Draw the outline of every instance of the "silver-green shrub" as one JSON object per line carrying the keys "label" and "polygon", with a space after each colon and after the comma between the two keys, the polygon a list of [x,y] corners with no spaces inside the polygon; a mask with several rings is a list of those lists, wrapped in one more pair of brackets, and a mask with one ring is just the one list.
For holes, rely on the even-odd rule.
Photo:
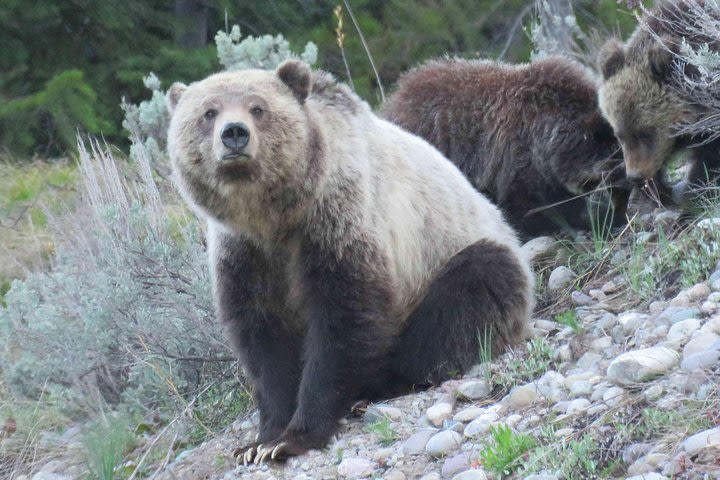
{"label": "silver-green shrub", "polygon": [[588,37],[579,26],[570,0],[536,0],[533,19],[529,27],[528,32],[533,48],[531,55],[532,60],[544,58],[548,56],[559,55],[570,57],[585,65],[593,64],[587,57],[587,49]]}
{"label": "silver-green shrub", "polygon": [[15,280],[5,298],[6,307],[0,309],[0,376],[18,397],[35,398],[47,393],[71,411],[93,409],[119,403],[142,410],[158,408],[175,411],[205,385],[222,379],[231,364],[230,349],[213,315],[210,284],[202,233],[197,223],[181,207],[165,204],[154,180],[148,157],[140,147],[134,168],[114,159],[109,149],[95,144],[89,149],[80,141],[79,158],[81,200],[76,209],[61,216],[49,215],[49,226],[55,237],[55,253],[50,271],[30,273],[23,281]]}
{"label": "silver-green shrub", "polygon": [[[678,126],[678,133],[697,136],[707,143],[720,137],[720,52],[718,48],[720,36],[720,0],[690,0],[685,3],[686,11],[684,15],[680,15],[667,19],[660,19],[665,23],[664,28],[683,37],[679,45],[665,45],[674,54],[676,65],[673,86],[679,90],[682,96],[695,105],[702,106],[702,110],[697,119]],[[641,7],[645,15],[653,15],[652,9]],[[655,34],[657,40],[662,43],[666,42],[665,38]],[[649,28],[647,24],[643,24],[642,28]],[[692,45],[687,39],[692,38]]]}
{"label": "silver-green shrub", "polygon": [[311,65],[316,63],[318,50],[316,45],[312,42],[307,43],[302,54],[296,55],[290,49],[290,45],[280,33],[276,36],[266,35],[258,37],[250,36],[241,41],[241,32],[239,26],[234,25],[229,34],[220,30],[215,37],[215,42],[217,46],[219,60],[226,70],[261,69],[274,69],[287,59],[298,58]]}

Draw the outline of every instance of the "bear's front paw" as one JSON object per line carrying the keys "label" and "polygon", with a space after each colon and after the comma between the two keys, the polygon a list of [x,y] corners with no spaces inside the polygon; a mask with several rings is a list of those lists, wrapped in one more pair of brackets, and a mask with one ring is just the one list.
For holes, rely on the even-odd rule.
{"label": "bear's front paw", "polygon": [[299,439],[281,438],[278,440],[264,444],[252,445],[240,452],[236,449],[236,454],[238,463],[243,462],[243,464],[254,463],[257,465],[261,465],[265,462],[270,460],[275,461],[283,461],[292,456],[296,456],[305,453],[308,449]]}

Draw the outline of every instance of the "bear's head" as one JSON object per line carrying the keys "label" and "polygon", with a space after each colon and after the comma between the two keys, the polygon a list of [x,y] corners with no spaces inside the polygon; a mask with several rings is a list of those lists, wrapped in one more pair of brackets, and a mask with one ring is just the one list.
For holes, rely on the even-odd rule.
{"label": "bear's head", "polygon": [[603,77],[598,99],[601,110],[611,125],[622,147],[628,179],[641,183],[651,178],[666,165],[677,148],[678,140],[675,134],[675,127],[687,119],[689,114],[685,105],[670,83],[674,65],[673,54],[660,42],[654,42],[633,53],[631,59],[620,42],[611,39],[603,48],[599,58],[599,64]]}
{"label": "bear's head", "polygon": [[[275,206],[286,210],[291,209],[309,187],[313,169],[317,169],[318,141],[306,105],[311,86],[311,72],[307,64],[297,61],[287,61],[275,71],[251,70],[219,73],[189,85],[175,83],[168,92],[167,101],[171,116],[168,137],[168,151],[180,189],[187,200],[207,215],[224,222],[244,224],[251,217],[264,215]],[[267,202],[279,202],[283,205],[271,205]]]}

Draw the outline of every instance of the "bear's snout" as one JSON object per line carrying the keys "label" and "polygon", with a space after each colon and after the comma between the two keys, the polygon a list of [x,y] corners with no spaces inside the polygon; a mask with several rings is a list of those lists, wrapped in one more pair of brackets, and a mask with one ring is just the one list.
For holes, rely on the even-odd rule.
{"label": "bear's snout", "polygon": [[247,146],[250,140],[250,131],[244,123],[240,122],[235,122],[233,123],[229,123],[224,126],[221,132],[221,137],[222,143],[232,151],[230,155],[239,153],[243,148]]}

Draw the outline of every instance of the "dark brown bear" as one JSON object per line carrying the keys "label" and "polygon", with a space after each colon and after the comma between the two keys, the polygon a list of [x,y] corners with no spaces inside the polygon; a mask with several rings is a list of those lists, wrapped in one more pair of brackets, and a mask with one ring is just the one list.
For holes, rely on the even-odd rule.
{"label": "dark brown bear", "polygon": [[[578,65],[564,58],[554,57],[522,65],[511,65],[494,61],[450,59],[434,60],[401,76],[396,91],[383,106],[383,115],[400,126],[426,139],[455,163],[477,189],[488,196],[503,210],[511,224],[526,236],[555,232],[567,228],[589,228],[591,220],[597,219],[602,226],[610,225],[607,206],[591,212],[583,194],[623,177],[620,149],[610,126],[603,118],[597,104],[597,90],[592,78]],[[622,219],[627,192],[615,190],[615,221]]]}
{"label": "dark brown bear", "polygon": [[720,140],[711,140],[710,136],[678,134],[678,126],[695,123],[705,114],[704,107],[688,96],[685,76],[691,78],[697,74],[692,67],[682,64],[674,55],[681,50],[684,42],[695,49],[707,43],[714,51],[720,51],[720,39],[702,35],[702,27],[696,24],[701,11],[720,21],[720,10],[700,0],[683,1],[663,1],[644,14],[640,25],[625,45],[615,40],[608,42],[603,49],[599,61],[604,79],[599,91],[599,105],[612,126],[622,146],[628,178],[639,184],[645,184],[652,179],[658,188],[661,200],[670,201],[670,192],[663,182],[664,169],[676,153],[686,149],[690,168],[686,184],[692,187],[702,186],[709,179],[716,179],[720,167]]}

